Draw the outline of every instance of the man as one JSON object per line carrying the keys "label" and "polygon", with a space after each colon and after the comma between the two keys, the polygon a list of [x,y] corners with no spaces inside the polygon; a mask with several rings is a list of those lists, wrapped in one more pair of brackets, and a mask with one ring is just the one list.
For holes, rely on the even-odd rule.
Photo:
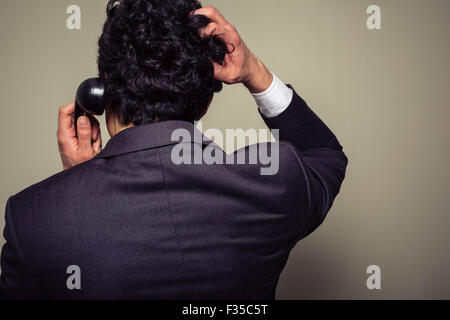
{"label": "man", "polygon": [[[79,118],[76,137],[72,118],[74,104],[60,108],[58,138],[64,171],[10,197],[6,206],[5,245],[2,250],[0,291],[3,298],[12,299],[34,298],[41,299],[274,299],[278,279],[292,248],[321,224],[330,208],[344,178],[347,160],[335,136],[294,91],[279,80],[247,47],[234,27],[214,7],[201,8],[196,1],[121,0],[120,4],[108,3],[108,16],[99,45],[99,71],[107,83],[108,97],[106,120],[111,139],[102,151],[99,124],[86,117]],[[180,142],[201,150],[212,144],[208,141],[174,142],[171,135],[179,128],[195,134],[193,122],[205,114],[215,92],[220,91],[222,82],[229,84],[242,83],[256,99],[261,115],[270,129],[279,129],[279,142],[259,145],[279,152],[279,168],[275,175],[261,175],[261,164],[175,164],[172,151]],[[248,157],[254,145],[231,154]],[[213,146],[217,155],[228,158],[217,146]]]}

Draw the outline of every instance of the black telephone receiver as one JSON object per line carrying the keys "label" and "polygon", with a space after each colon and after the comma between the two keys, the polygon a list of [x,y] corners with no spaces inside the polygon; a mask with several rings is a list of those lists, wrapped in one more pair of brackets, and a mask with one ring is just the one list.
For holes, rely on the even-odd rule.
{"label": "black telephone receiver", "polygon": [[79,117],[84,116],[92,117],[94,114],[99,116],[103,114],[105,109],[104,92],[105,94],[105,84],[103,80],[99,78],[91,78],[82,82],[79,87],[76,93],[75,102],[75,111],[74,115],[75,131],[77,135],[77,122]]}

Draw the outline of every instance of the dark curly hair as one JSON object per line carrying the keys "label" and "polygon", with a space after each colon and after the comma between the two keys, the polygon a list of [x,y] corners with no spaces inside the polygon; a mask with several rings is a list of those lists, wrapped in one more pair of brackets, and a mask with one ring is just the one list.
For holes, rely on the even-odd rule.
{"label": "dark curly hair", "polygon": [[226,44],[216,36],[200,37],[198,31],[212,22],[205,16],[190,14],[202,5],[195,0],[110,0],[107,5],[107,19],[98,42],[99,46],[98,62],[99,76],[106,81],[106,106],[119,116],[124,124],[132,123],[136,125],[169,120],[183,120],[192,122],[201,119],[214,93],[222,91],[222,83],[214,79],[213,61],[222,64],[228,50]]}

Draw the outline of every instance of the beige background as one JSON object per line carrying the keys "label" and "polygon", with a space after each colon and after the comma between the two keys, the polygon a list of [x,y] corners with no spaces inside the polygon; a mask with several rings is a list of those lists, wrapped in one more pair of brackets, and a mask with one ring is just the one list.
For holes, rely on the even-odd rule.
{"label": "beige background", "polygon": [[[450,139],[448,124],[450,117],[450,0],[339,0],[216,0],[203,3],[215,5],[238,29],[251,49],[283,80],[294,85],[297,90],[334,131],[343,145],[350,160],[347,178],[327,220],[314,234],[297,245],[280,280],[277,297],[281,299],[349,298],[354,299],[403,298],[450,298],[448,271],[450,267],[449,241]],[[0,134],[1,162],[0,201],[3,208],[9,196],[61,170],[61,166],[55,138],[58,106],[72,101],[78,84],[86,78],[96,75],[96,42],[104,21],[106,0],[0,0],[0,85],[1,103]],[[204,122],[204,127],[233,128],[263,127],[251,97],[241,86],[228,86],[215,99],[212,107]],[[371,4],[379,4],[382,10],[382,30],[370,31],[366,28],[366,8]],[[369,291],[366,287],[366,267],[373,264],[380,265],[382,272],[382,290]],[[82,12],[82,30],[69,31],[66,27],[66,8],[72,4],[80,5]],[[106,143],[108,134],[102,121],[103,136]],[[4,224],[2,212],[1,229]]]}

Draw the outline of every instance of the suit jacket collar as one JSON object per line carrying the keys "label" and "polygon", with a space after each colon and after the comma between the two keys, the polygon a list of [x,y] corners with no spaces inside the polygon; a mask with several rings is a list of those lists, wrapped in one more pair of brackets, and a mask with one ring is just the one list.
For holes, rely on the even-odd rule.
{"label": "suit jacket collar", "polygon": [[[104,148],[96,157],[102,158],[106,158],[128,153],[166,146],[178,144],[180,141],[172,141],[172,135],[175,130],[180,129],[185,129],[191,134],[191,138],[194,143],[200,143],[206,145],[210,144],[212,141],[205,137],[192,123],[184,121],[165,121],[163,122],[141,125],[128,128],[120,132],[111,138]],[[201,137],[201,141],[197,141],[197,138],[194,142],[194,137]]]}

